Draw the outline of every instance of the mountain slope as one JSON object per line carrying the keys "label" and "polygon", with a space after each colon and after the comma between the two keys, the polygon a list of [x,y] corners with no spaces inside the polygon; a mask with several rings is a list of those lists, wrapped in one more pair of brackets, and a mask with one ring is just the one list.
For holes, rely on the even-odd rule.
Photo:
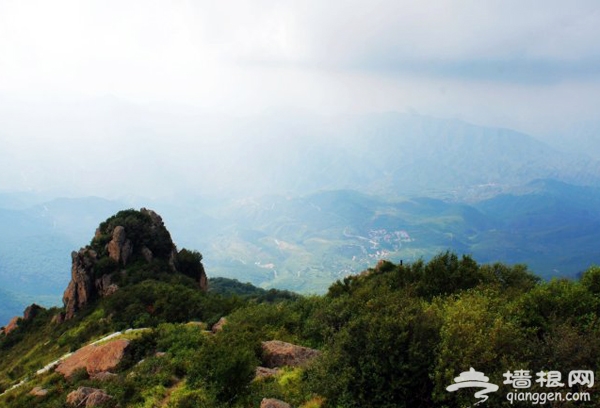
{"label": "mountain slope", "polygon": [[[413,262],[421,258],[428,259],[441,251],[449,250],[471,254],[484,262],[525,263],[541,277],[573,276],[599,262],[596,245],[600,237],[600,194],[597,188],[571,185],[551,180],[537,180],[490,199],[468,204],[423,197],[388,199],[348,190],[328,191],[298,197],[273,195],[257,198],[231,201],[228,205],[206,205],[202,202],[163,205],[173,231],[187,247],[207,248],[204,263],[210,275],[233,278],[265,288],[279,288],[311,293],[322,293],[331,282],[374,265],[380,259]],[[29,231],[21,237],[6,224],[4,243],[0,248],[0,275],[5,289],[25,297],[32,294],[53,296],[57,304],[68,281],[66,273],[70,267],[69,253],[78,246],[70,241],[86,223],[88,231],[79,242],[89,239],[89,231],[95,228],[93,223],[68,221],[67,214],[85,213],[89,207],[87,200],[72,200],[69,208],[54,218],[39,218],[36,212],[17,213],[11,220],[19,220],[20,231]],[[65,219],[60,229],[51,229],[39,219]],[[23,302],[10,310],[23,310]]]}
{"label": "mountain slope", "polygon": [[597,185],[600,181],[600,162],[584,156],[559,151],[528,135],[511,130],[478,126],[456,120],[440,119],[417,115],[390,113],[378,115],[338,117],[320,121],[308,120],[301,126],[293,121],[280,120],[275,127],[267,120],[248,123],[249,131],[258,139],[256,147],[251,146],[239,163],[239,172],[253,175],[259,185],[270,185],[270,191],[283,191],[295,194],[309,194],[320,189],[350,189],[390,197],[407,196],[431,196],[458,199],[479,199],[540,178],[551,178],[574,184]]}
{"label": "mountain slope", "polygon": [[[600,337],[597,325],[600,288],[600,268],[590,268],[580,279],[542,282],[522,266],[510,267],[500,263],[480,265],[473,258],[446,252],[434,256],[431,261],[399,264],[383,262],[363,273],[335,282],[324,296],[285,296],[260,299],[261,291],[238,282],[222,282],[230,292],[226,296],[185,289],[185,282],[153,274],[83,308],[73,319],[61,323],[52,318],[59,310],[40,310],[19,322],[19,327],[8,334],[0,334],[0,405],[12,408],[98,406],[109,408],[150,406],[160,408],[240,408],[290,404],[298,408],[371,407],[422,408],[471,406],[483,400],[476,392],[453,392],[450,387],[458,375],[478,372],[490,384],[499,385],[484,401],[491,407],[505,406],[515,395],[513,384],[503,382],[508,375],[524,367],[541,379],[549,366],[564,379],[579,374],[584,384],[565,383],[551,389],[556,400],[577,394],[577,407],[598,406],[592,382],[599,363]],[[549,388],[532,381],[528,392],[546,394]],[[132,319],[134,310],[151,315],[150,320]],[[160,286],[162,293],[147,291]],[[115,300],[121,290],[129,292]],[[205,330],[218,320],[212,331]]]}

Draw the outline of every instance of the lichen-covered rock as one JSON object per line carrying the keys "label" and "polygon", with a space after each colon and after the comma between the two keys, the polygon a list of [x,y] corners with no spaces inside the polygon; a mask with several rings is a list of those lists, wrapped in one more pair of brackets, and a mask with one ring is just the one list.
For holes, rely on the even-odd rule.
{"label": "lichen-covered rock", "polygon": [[85,368],[88,374],[92,376],[102,372],[107,372],[115,369],[121,361],[124,356],[125,351],[129,344],[129,340],[123,339],[117,339],[98,345],[89,345],[80,349],[62,361],[55,370],[67,378],[70,378],[77,369]]}
{"label": "lichen-covered rock", "polygon": [[313,359],[321,354],[321,352],[317,350],[280,341],[275,340],[262,342],[263,358],[263,365],[269,368],[288,366],[303,366],[310,362]]}
{"label": "lichen-covered rock", "polygon": [[85,407],[87,408],[99,406],[113,399],[113,397],[109,395],[104,391],[99,389],[87,387],[79,387],[78,389],[68,394],[66,402],[71,406],[80,407]]}

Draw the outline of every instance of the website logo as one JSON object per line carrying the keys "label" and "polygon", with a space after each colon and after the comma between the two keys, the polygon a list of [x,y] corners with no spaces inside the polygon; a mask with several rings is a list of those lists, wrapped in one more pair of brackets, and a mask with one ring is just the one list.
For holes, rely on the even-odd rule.
{"label": "website logo", "polygon": [[471,366],[470,371],[461,373],[460,376],[454,379],[455,383],[447,387],[447,391],[452,392],[465,388],[482,388],[482,390],[475,392],[474,397],[481,400],[475,404],[475,406],[484,402],[489,398],[487,394],[498,391],[499,387],[498,385],[490,383],[488,378],[482,372],[478,372],[473,368]]}
{"label": "website logo", "polygon": [[[551,402],[591,402],[591,392],[582,391],[586,388],[593,388],[595,381],[595,372],[591,370],[571,370],[564,381],[561,372],[554,370],[537,372],[534,377],[531,370],[521,369],[513,371],[508,371],[503,374],[505,388],[512,388],[507,390],[506,399],[510,404],[529,402],[535,405]],[[475,388],[480,389],[473,394],[480,400],[473,405],[477,405],[487,401],[490,393],[498,391],[500,386],[489,382],[489,378],[471,367],[469,371],[462,373],[454,379],[455,383],[447,387],[447,391],[452,392],[465,388]],[[567,385],[568,389],[564,390]]]}

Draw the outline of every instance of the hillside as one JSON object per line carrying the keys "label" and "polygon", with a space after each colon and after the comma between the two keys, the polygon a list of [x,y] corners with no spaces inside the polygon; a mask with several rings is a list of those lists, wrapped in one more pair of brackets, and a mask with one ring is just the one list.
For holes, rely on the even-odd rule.
{"label": "hillside", "polygon": [[[600,239],[600,192],[597,187],[573,185],[545,178],[517,187],[488,199],[464,203],[425,197],[386,198],[348,190],[323,191],[303,196],[283,196],[273,195],[214,203],[200,198],[191,202],[156,202],[184,247],[205,248],[204,264],[211,275],[237,279],[264,288],[279,288],[305,293],[323,293],[332,282],[375,265],[379,259],[410,262],[430,259],[436,254],[447,250],[470,254],[482,262],[526,263],[534,273],[544,278],[555,276],[573,277],[599,262],[595,245]],[[95,230],[97,219],[103,219],[123,203],[116,201],[85,198],[56,200],[25,208],[0,210],[0,224],[4,233],[0,240],[0,283],[3,290],[11,293],[1,297],[8,306],[0,312],[2,325],[36,299],[45,306],[58,305],[69,278],[70,252],[82,242],[89,240],[89,231]]]}
{"label": "hillside", "polygon": [[[183,408],[268,407],[330,408],[339,407],[460,407],[482,402],[491,407],[505,406],[516,394],[510,383],[504,383],[505,372],[526,369],[535,374],[548,369],[563,380],[561,387],[552,389],[554,399],[577,398],[577,406],[592,407],[597,405],[594,381],[572,382],[572,371],[598,374],[600,345],[597,323],[600,306],[600,270],[596,267],[585,272],[580,279],[542,282],[522,265],[478,264],[473,258],[444,251],[430,260],[398,264],[382,261],[376,267],[334,283],[324,296],[300,296],[284,292],[268,291],[235,281],[218,278],[212,290],[204,291],[196,273],[201,259],[195,251],[179,250],[174,263],[168,262],[173,245],[168,233],[147,210],[120,212],[103,223],[89,246],[74,254],[72,283],[87,274],[80,268],[80,255],[95,250],[92,271],[98,285],[106,275],[117,288],[91,296],[69,317],[70,291],[65,292],[65,309],[30,307],[13,328],[0,334],[0,405],[13,408],[78,406]],[[473,367],[499,387],[483,396],[468,390],[452,391],[453,378]],[[544,383],[527,386],[535,394],[545,394]],[[129,238],[115,240],[122,233],[121,226]],[[148,260],[145,248],[157,255]]]}
{"label": "hillside", "polygon": [[576,186],[551,180],[538,180],[494,197],[474,203],[459,203],[424,197],[408,197],[397,201],[346,190],[321,192],[301,197],[264,197],[259,199],[239,201],[214,213],[226,228],[213,230],[215,237],[202,242],[211,254],[211,270],[222,276],[245,279],[257,285],[283,287],[302,292],[318,292],[334,281],[372,266],[380,259],[414,262],[421,258],[428,259],[445,250],[471,254],[484,262],[527,263],[533,272],[544,278],[556,276],[573,276],[600,262],[595,244],[600,238],[600,192],[597,188]]}
{"label": "hillside", "polygon": [[[149,205],[160,210],[183,246],[207,249],[203,262],[212,275],[238,279],[266,289],[277,288],[306,293],[323,293],[333,281],[373,266],[380,259],[413,262],[447,250],[470,254],[483,262],[526,263],[539,277],[574,276],[600,261],[597,256],[600,165],[597,160],[555,149],[529,135],[511,130],[479,126],[455,120],[397,113],[324,117],[295,114],[238,119],[203,122],[188,116],[182,124],[170,117],[149,119],[141,114],[125,116],[111,130],[111,137],[122,139],[127,146],[140,142],[141,133],[155,142],[143,144],[145,153],[119,159],[142,171],[153,185],[172,186],[175,190],[162,194],[152,191],[153,200],[136,196],[136,189],[117,199],[86,197],[57,198],[49,193],[0,192],[0,287],[7,293],[1,298],[6,307],[0,311],[0,325],[25,308],[33,295],[47,306],[58,305],[67,282],[71,250],[87,240],[97,221],[123,208]],[[173,129],[196,136],[221,133],[223,138],[193,149],[191,143],[171,147],[168,136]],[[182,169],[161,155],[174,148],[179,159],[193,155],[194,166]],[[141,157],[158,157],[163,164],[145,168]],[[106,119],[102,108],[94,120]],[[192,175],[211,174],[211,178]]]}

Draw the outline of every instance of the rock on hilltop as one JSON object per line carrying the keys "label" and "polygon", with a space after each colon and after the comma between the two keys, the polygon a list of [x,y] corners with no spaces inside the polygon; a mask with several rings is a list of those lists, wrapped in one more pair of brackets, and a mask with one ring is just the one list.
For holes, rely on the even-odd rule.
{"label": "rock on hilltop", "polygon": [[[100,224],[90,245],[72,253],[71,279],[63,296],[65,311],[63,318],[67,320],[73,318],[76,312],[95,299],[113,294],[119,287],[116,282],[120,275],[126,274],[128,266],[137,263],[151,263],[155,261],[163,261],[173,273],[181,272],[195,279],[201,290],[207,290],[207,278],[201,262],[201,254],[183,249],[179,254],[161,217],[154,211],[143,208],[139,211],[133,210],[121,211]],[[192,263],[197,260],[196,265],[190,265],[190,255]]]}

